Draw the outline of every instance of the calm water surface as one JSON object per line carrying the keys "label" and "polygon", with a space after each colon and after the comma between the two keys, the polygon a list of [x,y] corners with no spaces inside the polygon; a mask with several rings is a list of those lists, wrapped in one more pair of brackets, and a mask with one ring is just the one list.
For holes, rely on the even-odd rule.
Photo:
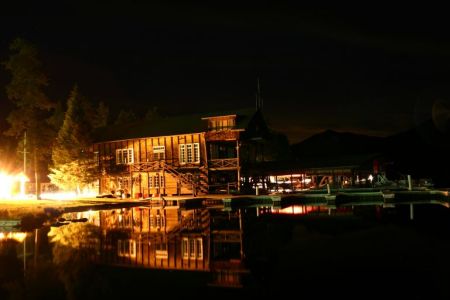
{"label": "calm water surface", "polygon": [[410,206],[406,205],[388,207],[378,206],[362,206],[335,208],[296,205],[282,208],[264,206],[225,210],[220,207],[181,208],[177,206],[151,206],[65,213],[51,218],[41,216],[18,220],[3,218],[0,223],[0,299],[89,299],[118,298],[125,299],[144,295],[179,296],[209,298],[218,296],[235,297],[272,297],[294,294],[295,298],[308,297],[384,298],[419,299],[450,298],[450,210],[443,205],[414,205],[414,220],[410,220]]}

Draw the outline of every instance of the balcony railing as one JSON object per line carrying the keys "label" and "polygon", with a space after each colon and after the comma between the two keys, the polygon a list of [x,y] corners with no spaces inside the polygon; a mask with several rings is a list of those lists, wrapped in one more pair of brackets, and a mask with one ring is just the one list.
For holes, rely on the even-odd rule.
{"label": "balcony railing", "polygon": [[224,159],[211,159],[209,162],[209,168],[212,169],[233,169],[238,168],[238,158],[228,158]]}

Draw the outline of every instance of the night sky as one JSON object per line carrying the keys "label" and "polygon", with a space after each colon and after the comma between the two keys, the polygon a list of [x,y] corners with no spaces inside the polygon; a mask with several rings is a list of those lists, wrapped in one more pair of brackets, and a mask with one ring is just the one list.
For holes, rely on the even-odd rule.
{"label": "night sky", "polygon": [[[142,116],[148,107],[157,106],[163,115],[213,111],[255,106],[256,77],[260,77],[264,102],[264,112],[271,126],[287,134],[291,142],[297,142],[317,132],[328,129],[384,136],[410,128],[429,115],[433,104],[450,99],[450,49],[449,20],[444,9],[421,7],[282,7],[263,6],[246,7],[168,6],[161,4],[125,4],[108,7],[91,4],[62,8],[61,12],[44,15],[45,7],[28,7],[20,17],[0,17],[0,60],[6,60],[9,54],[7,45],[16,37],[22,37],[36,44],[50,81],[47,94],[56,101],[65,101],[73,84],[77,83],[82,93],[94,101],[103,101],[111,105],[113,116],[122,108],[133,109]],[[0,69],[0,126],[5,127],[4,118],[10,106],[4,87],[10,75]]]}

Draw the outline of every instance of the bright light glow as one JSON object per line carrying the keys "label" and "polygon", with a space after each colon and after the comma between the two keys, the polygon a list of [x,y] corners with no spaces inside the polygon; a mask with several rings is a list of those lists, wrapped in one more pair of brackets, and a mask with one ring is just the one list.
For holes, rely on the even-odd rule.
{"label": "bright light glow", "polygon": [[2,199],[23,198],[25,194],[25,183],[29,180],[23,173],[15,174],[14,175],[5,173],[6,172],[0,171],[0,198]]}
{"label": "bright light glow", "polygon": [[372,182],[373,180],[373,176],[371,174],[368,176],[368,180]]}
{"label": "bright light glow", "polygon": [[62,200],[60,201],[68,200],[72,200],[80,198],[95,198],[97,194],[96,192],[88,190],[84,190],[80,192],[82,193],[77,194],[76,192],[59,192],[43,193],[40,195],[41,199],[52,200]]}
{"label": "bright light glow", "polygon": [[282,209],[276,210],[275,209],[274,213],[283,214],[307,214],[315,210],[316,209],[312,206],[306,206],[294,205]]}
{"label": "bright light glow", "polygon": [[[35,198],[36,195],[26,194],[25,184],[30,180],[22,173],[14,174],[10,174],[4,171],[0,171],[0,199],[9,200],[23,200],[28,199]],[[96,190],[86,188],[79,193],[71,192],[59,192],[43,193],[40,195],[41,199],[54,200],[72,200],[82,198],[95,198],[97,194]]]}
{"label": "bright light glow", "polygon": [[27,233],[23,232],[0,232],[0,241],[8,239],[12,239],[15,240],[19,242],[23,242],[27,235]]}

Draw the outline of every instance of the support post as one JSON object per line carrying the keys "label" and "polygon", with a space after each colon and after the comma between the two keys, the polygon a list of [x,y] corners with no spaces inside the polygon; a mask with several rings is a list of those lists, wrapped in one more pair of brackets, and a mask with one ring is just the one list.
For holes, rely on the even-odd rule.
{"label": "support post", "polygon": [[39,200],[40,198],[40,190],[38,174],[38,166],[37,159],[36,148],[35,146],[34,153],[34,158],[35,176],[35,184],[36,200]]}
{"label": "support post", "polygon": [[241,177],[240,172],[240,157],[239,153],[240,151],[239,140],[236,140],[236,148],[237,166],[237,191],[240,192],[240,184],[241,186],[240,177]]}
{"label": "support post", "polygon": [[240,254],[241,260],[244,259],[245,256],[243,246],[243,228],[242,217],[242,213],[241,209],[238,210],[239,216],[239,220],[240,238]]}
{"label": "support post", "polygon": [[24,134],[24,138],[23,151],[23,172],[26,177],[26,163],[27,157],[26,159],[27,151],[26,147],[27,143],[27,134],[25,130]]}
{"label": "support post", "polygon": [[25,237],[23,241],[23,268],[24,274],[25,276],[26,268],[26,236],[27,238],[26,234]]}
{"label": "support post", "polygon": [[34,249],[34,268],[38,267],[37,266],[38,257],[39,253],[39,230],[37,227],[35,230],[35,237],[34,244],[35,242]]}
{"label": "support post", "polygon": [[414,207],[412,203],[410,205],[410,220],[414,220]]}
{"label": "support post", "polygon": [[408,185],[408,190],[411,191],[412,189],[412,184],[411,175],[407,175]]}
{"label": "support post", "polygon": [[134,197],[133,192],[133,172],[131,168],[132,168],[131,164],[129,167],[130,169],[129,180],[130,178],[129,185],[130,183],[129,190],[130,194],[130,198],[133,198]]}

